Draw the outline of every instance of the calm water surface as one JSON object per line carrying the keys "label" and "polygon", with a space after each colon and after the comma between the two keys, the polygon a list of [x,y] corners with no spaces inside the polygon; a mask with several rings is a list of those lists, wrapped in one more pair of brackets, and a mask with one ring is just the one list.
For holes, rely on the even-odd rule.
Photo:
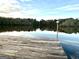
{"label": "calm water surface", "polygon": [[[68,59],[73,59],[71,58],[78,59],[79,59],[79,33],[73,33],[69,34],[67,33],[59,32],[58,35],[58,40],[60,40],[62,46],[65,51],[66,55],[67,53]],[[0,35],[4,35],[17,36],[22,36],[30,38],[43,39],[43,38],[47,40],[52,40],[57,39],[57,32],[51,31],[45,31],[47,30],[42,31],[39,29],[35,30],[37,31],[29,31],[31,32],[25,31],[21,31],[17,32],[19,31],[5,32],[1,32]]]}
{"label": "calm water surface", "polygon": [[[35,30],[37,31],[13,31],[1,32],[0,35],[4,35],[17,36],[21,36],[33,38],[38,38],[43,39],[41,38],[46,38],[50,40],[51,38],[51,40],[56,39],[57,39],[57,32],[55,31],[45,31],[47,30],[42,31],[39,29]],[[74,41],[74,44],[76,42],[77,43],[78,43],[79,37],[79,33],[72,33],[70,34],[62,32],[59,32],[58,35],[59,40],[64,42],[65,43],[64,41],[70,41],[70,42]],[[77,39],[77,42],[76,41]]]}

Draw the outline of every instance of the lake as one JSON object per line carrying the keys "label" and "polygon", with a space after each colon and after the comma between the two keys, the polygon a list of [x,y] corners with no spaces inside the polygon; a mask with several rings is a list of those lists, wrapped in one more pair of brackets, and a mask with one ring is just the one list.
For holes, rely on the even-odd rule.
{"label": "lake", "polygon": [[[72,58],[76,59],[79,59],[79,33],[69,33],[59,32],[58,35],[58,39],[60,42],[60,43],[63,48],[65,52],[68,57],[68,59],[74,59]],[[19,36],[23,37],[34,38],[32,39],[36,38],[34,39],[39,39],[43,40],[41,39],[48,40],[57,40],[57,32],[55,31],[49,31],[45,30],[41,31],[42,30],[38,29],[35,31],[28,31],[30,32],[26,31],[11,31],[1,32],[0,35],[4,35],[15,36]]]}

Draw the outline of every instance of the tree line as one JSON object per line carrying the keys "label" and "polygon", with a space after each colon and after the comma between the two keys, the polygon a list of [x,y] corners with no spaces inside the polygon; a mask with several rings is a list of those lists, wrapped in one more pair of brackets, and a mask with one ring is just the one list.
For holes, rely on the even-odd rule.
{"label": "tree line", "polygon": [[60,23],[59,25],[65,27],[79,27],[79,19],[69,18],[65,18],[67,19],[59,19]]}
{"label": "tree line", "polygon": [[59,26],[62,27],[74,27],[72,26],[77,27],[79,26],[79,19],[69,18],[63,19],[53,19],[49,20],[51,19],[47,20],[42,19],[39,21],[35,20],[37,19],[27,18],[12,18],[0,17],[0,26],[31,26],[35,28],[45,28],[43,29],[51,28],[49,29],[54,28],[52,29],[56,28],[56,24],[57,26],[56,21],[58,20],[59,22]]}

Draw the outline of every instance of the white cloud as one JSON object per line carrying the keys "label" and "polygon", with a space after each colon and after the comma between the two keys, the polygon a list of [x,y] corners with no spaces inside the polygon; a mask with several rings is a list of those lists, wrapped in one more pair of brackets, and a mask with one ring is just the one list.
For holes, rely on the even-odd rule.
{"label": "white cloud", "polygon": [[21,0],[17,1],[19,0],[4,0],[6,1],[2,0],[0,2],[0,16],[11,17],[21,17],[21,18],[25,17],[23,18],[28,17],[33,17],[33,15],[40,13],[40,10],[38,9],[32,8],[31,4],[24,4],[28,7],[25,7],[25,6],[21,4],[22,3],[18,1],[22,1],[33,1],[31,0]]}
{"label": "white cloud", "polygon": [[[46,12],[47,14],[51,14],[52,16],[37,16],[43,13],[41,11],[43,10],[38,9],[33,7],[31,3],[30,2],[33,0],[7,0],[3,1],[5,0],[0,0],[0,16],[10,17],[14,17],[17,18],[15,17],[26,18],[35,18],[39,20],[42,19],[54,19],[63,18],[67,18],[64,16],[54,16],[52,14],[57,14],[60,9],[61,10],[64,11],[62,10],[68,11],[75,10],[79,10],[79,4],[69,5],[68,5],[58,8],[55,9],[58,10],[58,11],[51,12],[50,10],[50,12]],[[26,4],[21,3],[23,2]],[[29,2],[29,3],[25,3],[28,2]],[[19,3],[19,1],[20,1],[20,2]]]}
{"label": "white cloud", "polygon": [[69,11],[79,10],[79,4],[74,4],[72,5],[66,5],[62,7],[56,8],[56,10],[58,10]]}
{"label": "white cloud", "polygon": [[39,21],[42,19],[46,20],[51,19],[49,20],[54,19],[60,19],[64,18],[62,19],[67,18],[71,18],[68,16],[57,16],[51,15],[53,16],[35,16],[35,18]]}
{"label": "white cloud", "polygon": [[13,12],[20,11],[20,7],[17,1],[15,0],[4,0],[6,1],[2,0],[0,2],[0,13],[9,13]]}

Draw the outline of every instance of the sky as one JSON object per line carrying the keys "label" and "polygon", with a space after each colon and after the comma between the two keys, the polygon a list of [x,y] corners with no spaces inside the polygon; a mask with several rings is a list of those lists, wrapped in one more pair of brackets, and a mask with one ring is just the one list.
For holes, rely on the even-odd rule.
{"label": "sky", "polygon": [[20,18],[18,17],[23,18],[36,18],[37,20],[44,19],[55,19],[64,18],[68,18],[72,17],[75,18],[79,18],[79,0],[0,0],[0,16],[5,17],[7,17]]}

